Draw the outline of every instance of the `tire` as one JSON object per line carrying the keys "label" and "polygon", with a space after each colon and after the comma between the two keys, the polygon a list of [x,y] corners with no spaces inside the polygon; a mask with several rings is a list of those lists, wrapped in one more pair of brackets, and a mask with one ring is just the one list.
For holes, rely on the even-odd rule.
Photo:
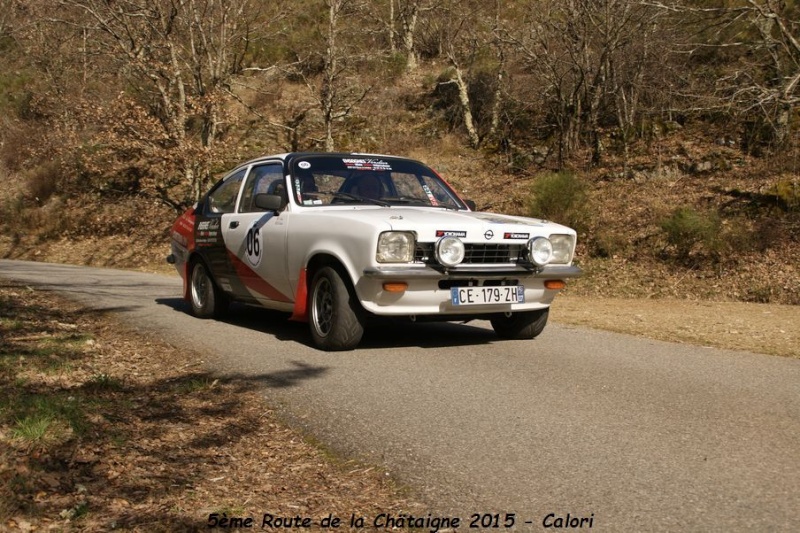
{"label": "tire", "polygon": [[359,344],[364,332],[364,312],[351,286],[343,277],[337,269],[326,265],[316,272],[312,279],[309,304],[309,318],[311,336],[315,346],[320,349],[328,351],[337,351],[352,350]]}
{"label": "tire", "polygon": [[547,322],[549,313],[549,308],[532,311],[518,312],[507,315],[503,314],[491,319],[491,323],[494,330],[498,337],[505,339],[532,339],[538,336],[543,330]]}
{"label": "tire", "polygon": [[229,307],[230,301],[227,295],[219,288],[210,275],[203,261],[198,260],[192,263],[190,283],[190,293],[191,313],[196,317],[205,319],[208,318],[219,318],[225,315]]}

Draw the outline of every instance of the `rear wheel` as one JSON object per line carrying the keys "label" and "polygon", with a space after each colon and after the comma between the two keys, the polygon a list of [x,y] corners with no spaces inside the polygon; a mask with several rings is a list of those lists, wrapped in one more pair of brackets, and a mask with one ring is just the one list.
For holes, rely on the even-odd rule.
{"label": "rear wheel", "polygon": [[505,339],[532,339],[538,336],[543,330],[547,322],[549,313],[549,308],[539,310],[511,313],[501,315],[491,319],[492,326],[498,336]]}
{"label": "rear wheel", "polygon": [[205,264],[202,261],[198,260],[192,263],[190,283],[190,298],[192,314],[199,318],[218,318],[222,316],[227,312],[229,305],[229,299],[225,293],[218,287],[211,277]]}
{"label": "rear wheel", "polygon": [[352,288],[339,271],[332,267],[324,266],[313,277],[310,296],[310,327],[311,335],[315,345],[321,349],[331,351],[352,350],[358,345],[363,335],[364,312]]}

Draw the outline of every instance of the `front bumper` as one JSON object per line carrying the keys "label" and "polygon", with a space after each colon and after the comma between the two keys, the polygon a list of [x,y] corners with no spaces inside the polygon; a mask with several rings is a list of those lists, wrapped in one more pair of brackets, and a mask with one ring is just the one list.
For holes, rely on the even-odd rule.
{"label": "front bumper", "polygon": [[[425,266],[420,268],[405,265],[388,267],[373,267],[365,269],[362,277],[356,285],[356,291],[363,307],[371,313],[384,316],[435,315],[484,316],[497,313],[528,311],[548,307],[560,290],[545,288],[545,281],[576,278],[582,275],[582,269],[573,265],[549,265],[536,272],[514,265],[489,268],[485,266],[461,266],[441,272]],[[451,298],[450,288],[454,286],[486,286],[491,285],[522,285],[524,289],[524,302],[518,303],[475,305],[454,305]],[[407,288],[402,292],[390,292],[383,289],[384,282],[406,282]]]}
{"label": "front bumper", "polygon": [[479,278],[483,279],[526,278],[551,279],[567,279],[580,277],[583,273],[581,269],[574,265],[549,265],[535,271],[514,265],[488,268],[484,265],[463,265],[445,270],[437,270],[425,265],[416,266],[403,265],[399,266],[373,267],[364,269],[363,274],[364,278],[381,280],[428,279],[468,279]]}

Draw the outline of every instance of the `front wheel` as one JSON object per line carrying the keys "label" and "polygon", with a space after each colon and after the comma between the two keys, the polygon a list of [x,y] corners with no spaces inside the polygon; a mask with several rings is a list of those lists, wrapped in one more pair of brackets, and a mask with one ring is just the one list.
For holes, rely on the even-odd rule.
{"label": "front wheel", "polygon": [[310,298],[310,330],[314,344],[321,349],[331,351],[352,350],[358,345],[363,335],[364,312],[360,305],[351,286],[334,267],[327,266],[320,269],[313,277]]}
{"label": "front wheel", "polygon": [[538,336],[543,330],[547,322],[549,313],[549,308],[545,308],[540,310],[510,313],[498,316],[490,320],[493,328],[499,337],[505,339],[532,339]]}
{"label": "front wheel", "polygon": [[190,283],[190,299],[192,314],[199,318],[218,318],[224,315],[229,307],[229,299],[215,283],[209,273],[205,265],[202,261],[198,260],[192,263]]}

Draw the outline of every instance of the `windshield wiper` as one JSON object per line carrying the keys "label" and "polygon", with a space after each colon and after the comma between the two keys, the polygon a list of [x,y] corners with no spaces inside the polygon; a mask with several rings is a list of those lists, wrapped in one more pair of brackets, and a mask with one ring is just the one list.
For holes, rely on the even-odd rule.
{"label": "windshield wiper", "polygon": [[330,194],[335,198],[339,198],[356,201],[364,203],[369,203],[382,206],[389,207],[392,205],[385,201],[380,200],[366,197],[343,192],[334,192]]}
{"label": "windshield wiper", "polygon": [[437,208],[448,209],[456,209],[458,208],[451,205],[439,204],[432,204],[422,199],[408,196],[388,196],[381,199],[391,203],[406,205]]}
{"label": "windshield wiper", "polygon": [[429,206],[430,204],[418,198],[411,197],[405,196],[387,196],[382,198],[382,200],[392,203],[395,203],[407,205],[412,205]]}

